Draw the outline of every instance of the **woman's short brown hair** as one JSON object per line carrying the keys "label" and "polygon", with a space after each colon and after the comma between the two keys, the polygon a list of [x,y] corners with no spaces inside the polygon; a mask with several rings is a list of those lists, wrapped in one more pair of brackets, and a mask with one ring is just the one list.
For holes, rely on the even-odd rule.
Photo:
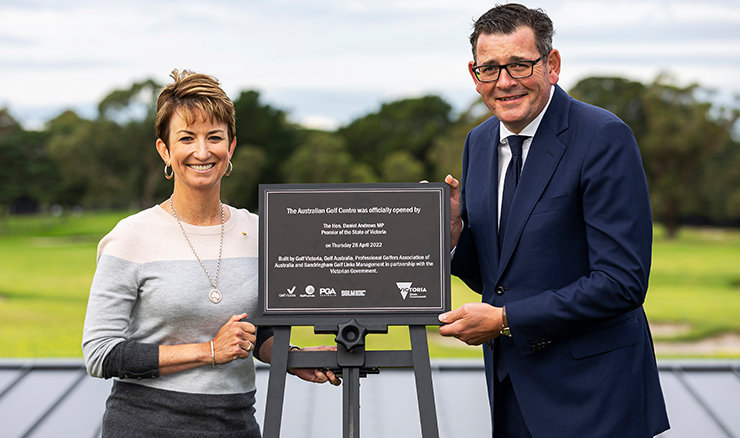
{"label": "woman's short brown hair", "polygon": [[215,78],[204,74],[200,74],[187,70],[179,71],[175,68],[170,75],[174,80],[174,82],[162,88],[157,101],[157,113],[155,125],[156,134],[169,148],[169,127],[172,116],[179,111],[181,115],[189,125],[196,122],[196,117],[200,114],[212,122],[224,123],[228,126],[229,145],[235,136],[235,110],[232,102],[220,86],[219,81]]}

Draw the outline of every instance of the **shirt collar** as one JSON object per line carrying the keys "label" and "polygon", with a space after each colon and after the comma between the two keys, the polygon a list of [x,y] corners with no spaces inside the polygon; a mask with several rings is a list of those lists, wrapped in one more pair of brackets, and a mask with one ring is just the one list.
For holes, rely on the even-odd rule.
{"label": "shirt collar", "polygon": [[506,138],[512,135],[517,135],[526,136],[531,138],[535,135],[538,128],[552,100],[555,90],[554,85],[552,85],[550,91],[549,99],[546,105],[543,109],[534,120],[523,129],[519,134],[515,134],[506,128],[502,121],[500,124],[500,143],[504,144]]}

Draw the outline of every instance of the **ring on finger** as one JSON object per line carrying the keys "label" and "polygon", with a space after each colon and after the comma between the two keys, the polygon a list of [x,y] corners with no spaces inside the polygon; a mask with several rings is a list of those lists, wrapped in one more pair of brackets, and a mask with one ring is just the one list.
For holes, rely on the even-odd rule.
{"label": "ring on finger", "polygon": [[252,351],[253,347],[254,347],[251,341],[247,340],[247,341],[249,344],[247,348],[246,347],[246,351]]}

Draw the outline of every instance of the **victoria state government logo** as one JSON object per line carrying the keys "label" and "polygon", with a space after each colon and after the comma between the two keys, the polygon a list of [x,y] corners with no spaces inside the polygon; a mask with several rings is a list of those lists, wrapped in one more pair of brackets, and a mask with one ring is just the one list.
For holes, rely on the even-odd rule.
{"label": "victoria state government logo", "polygon": [[413,282],[396,282],[396,284],[399,289],[400,293],[404,300],[408,297],[411,298],[426,298],[427,291],[425,287],[412,287]]}

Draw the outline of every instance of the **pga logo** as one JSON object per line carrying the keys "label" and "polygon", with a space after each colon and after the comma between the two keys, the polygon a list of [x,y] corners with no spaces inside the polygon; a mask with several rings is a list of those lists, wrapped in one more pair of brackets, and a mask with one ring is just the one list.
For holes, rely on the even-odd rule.
{"label": "pga logo", "polygon": [[320,296],[336,296],[336,292],[334,288],[328,287],[330,288],[319,288],[319,292]]}

